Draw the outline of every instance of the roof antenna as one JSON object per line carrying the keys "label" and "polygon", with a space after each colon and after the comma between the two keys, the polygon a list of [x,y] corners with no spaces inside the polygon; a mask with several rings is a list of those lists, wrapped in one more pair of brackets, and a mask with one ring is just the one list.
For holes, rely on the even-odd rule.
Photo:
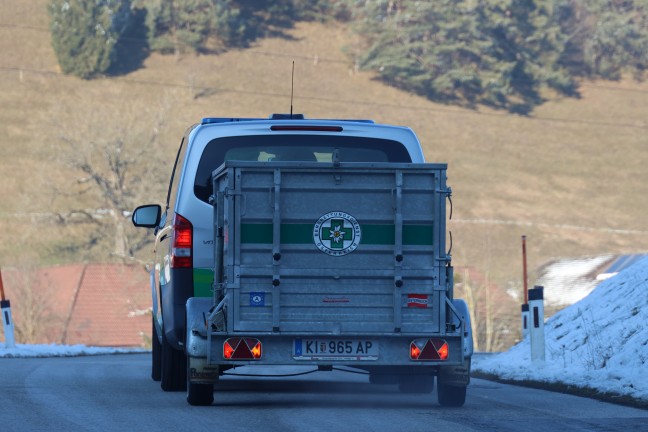
{"label": "roof antenna", "polygon": [[290,118],[292,121],[293,115],[293,104],[294,84],[294,67],[295,63],[293,59],[292,64],[291,84],[291,92],[290,111]]}

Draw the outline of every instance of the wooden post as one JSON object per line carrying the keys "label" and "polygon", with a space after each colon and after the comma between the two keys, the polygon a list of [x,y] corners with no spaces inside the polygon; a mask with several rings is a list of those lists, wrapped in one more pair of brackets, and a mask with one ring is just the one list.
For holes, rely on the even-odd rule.
{"label": "wooden post", "polygon": [[522,237],[522,244],[523,266],[523,274],[524,300],[521,308],[522,314],[522,337],[525,338],[529,333],[529,316],[528,293],[527,269],[526,246],[526,237],[524,234]]}
{"label": "wooden post", "polygon": [[0,269],[0,300],[4,302],[6,300],[5,295],[4,288],[2,280],[1,267]]}
{"label": "wooden post", "polygon": [[522,243],[523,265],[523,275],[524,297],[524,304],[528,304],[528,293],[527,268],[526,245],[526,237],[524,234],[522,237]]}

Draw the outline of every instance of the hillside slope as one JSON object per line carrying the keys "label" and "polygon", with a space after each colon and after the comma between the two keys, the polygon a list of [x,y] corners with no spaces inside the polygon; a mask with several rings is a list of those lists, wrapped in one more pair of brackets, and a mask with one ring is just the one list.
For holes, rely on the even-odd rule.
{"label": "hillside slope", "polygon": [[[552,99],[525,118],[485,109],[475,111],[437,104],[377,82],[369,72],[358,72],[343,51],[352,52],[357,47],[350,32],[339,26],[301,22],[291,32],[292,38],[267,39],[248,49],[207,56],[147,56],[141,68],[115,78],[86,81],[60,74],[49,41],[46,0],[6,0],[0,12],[0,150],[0,226],[4,240],[0,245],[0,266],[64,262],[98,258],[79,246],[80,239],[92,238],[92,228],[80,225],[54,225],[48,214],[75,208],[97,209],[98,198],[91,193],[80,194],[77,181],[82,175],[70,169],[68,149],[60,136],[72,137],[79,153],[104,136],[124,131],[128,145],[150,155],[160,155],[167,162],[142,169],[150,173],[144,192],[146,201],[162,202],[171,161],[184,129],[204,116],[262,116],[290,110],[291,61],[295,60],[294,109],[311,117],[370,118],[380,122],[411,126],[419,135],[429,161],[449,162],[449,182],[454,191],[453,240],[454,264],[476,266],[503,289],[521,287],[520,235],[528,235],[529,269],[555,257],[648,251],[648,171],[648,83],[620,82],[584,82],[581,99]],[[156,141],[147,149],[147,133],[155,128]]]}

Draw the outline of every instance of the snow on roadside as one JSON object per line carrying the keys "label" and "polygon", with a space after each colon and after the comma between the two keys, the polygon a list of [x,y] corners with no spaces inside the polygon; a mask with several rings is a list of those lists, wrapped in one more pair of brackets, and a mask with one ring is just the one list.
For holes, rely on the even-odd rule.
{"label": "snow on roadside", "polygon": [[147,350],[140,348],[122,348],[100,347],[93,347],[82,345],[73,345],[69,346],[65,345],[51,344],[34,345],[26,344],[17,344],[12,348],[6,348],[5,343],[0,343],[0,358],[5,357],[60,357],[83,356],[129,353],[147,352]]}
{"label": "snow on roadside", "polygon": [[645,258],[615,276],[603,282],[584,299],[564,309],[545,322],[546,359],[544,363],[530,361],[530,341],[528,337],[508,351],[479,359],[473,363],[473,370],[491,374],[510,380],[529,380],[594,388],[599,391],[627,396],[648,401],[648,258]]}

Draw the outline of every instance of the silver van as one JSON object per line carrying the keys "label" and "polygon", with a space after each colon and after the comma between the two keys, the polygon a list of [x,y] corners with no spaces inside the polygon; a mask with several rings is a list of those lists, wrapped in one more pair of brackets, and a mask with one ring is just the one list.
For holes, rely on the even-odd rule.
{"label": "silver van", "polygon": [[152,378],[161,382],[164,391],[183,391],[187,385],[187,358],[185,350],[186,304],[191,297],[212,297],[214,273],[213,207],[210,201],[212,190],[212,172],[227,160],[260,161],[358,162],[425,163],[419,140],[410,128],[376,124],[368,120],[345,120],[307,119],[300,115],[275,115],[267,119],[255,118],[207,118],[188,129],[181,142],[171,173],[166,201],[162,205],[154,204],[140,206],[134,211],[132,219],[135,226],[153,229],[155,234],[155,264],[150,277],[153,300],[152,347]]}

